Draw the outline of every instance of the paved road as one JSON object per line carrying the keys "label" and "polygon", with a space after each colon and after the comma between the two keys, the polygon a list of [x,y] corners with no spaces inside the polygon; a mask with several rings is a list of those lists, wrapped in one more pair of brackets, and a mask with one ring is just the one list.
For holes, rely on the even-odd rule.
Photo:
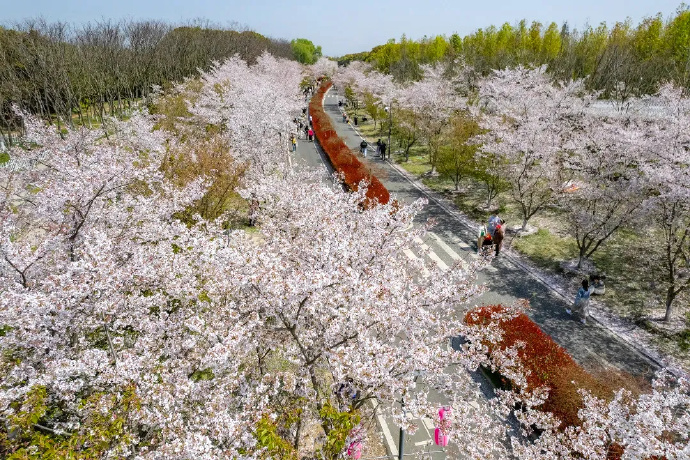
{"label": "paved road", "polygon": [[[326,156],[321,150],[316,142],[310,142],[306,139],[303,138],[298,140],[296,151],[291,153],[293,166],[295,168],[301,168],[306,167],[312,169],[322,170],[323,172],[322,181],[330,183],[332,182],[331,176],[333,172],[333,169]],[[302,120],[306,122],[306,119]],[[302,137],[304,134],[302,131]]]}
{"label": "paved road", "polygon": [[[509,304],[519,298],[529,299],[532,308],[527,313],[541,328],[570,353],[579,364],[590,371],[601,372],[610,369],[619,369],[632,375],[650,377],[658,367],[608,330],[590,322],[586,326],[564,313],[570,301],[554,291],[507,257],[499,256],[479,274],[478,282],[487,284],[488,291],[476,300],[477,304]],[[429,200],[429,204],[416,218],[417,223],[424,223],[429,219],[434,219],[438,224],[427,234],[422,252],[409,252],[408,257],[422,257],[431,260],[443,269],[458,261],[470,262],[477,257],[475,253],[476,228],[469,227],[458,219],[454,213],[433,200]],[[395,198],[408,204],[420,198],[430,198],[394,166],[369,153],[367,160],[360,155],[360,160],[366,164],[388,189]],[[362,139],[352,126],[343,122],[337,100],[344,98],[332,89],[324,98],[324,110],[330,115],[337,132],[351,148],[357,149]],[[424,449],[422,444],[430,440],[428,423],[424,422],[425,427],[405,443],[410,447],[417,445],[415,450]],[[305,162],[313,166],[323,167],[324,158],[315,147],[307,151],[299,152]],[[398,428],[391,428],[391,421],[384,421],[384,437],[389,437],[389,451],[396,452],[398,440]],[[444,458],[442,454],[432,458]]]}

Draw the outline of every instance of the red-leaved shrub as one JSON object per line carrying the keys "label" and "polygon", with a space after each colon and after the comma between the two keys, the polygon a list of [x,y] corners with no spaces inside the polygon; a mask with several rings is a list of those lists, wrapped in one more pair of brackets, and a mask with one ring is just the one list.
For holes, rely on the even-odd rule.
{"label": "red-leaved shrub", "polygon": [[[497,345],[503,349],[513,346],[519,340],[526,344],[518,353],[525,367],[531,372],[527,377],[527,384],[530,390],[544,385],[550,388],[548,399],[541,408],[554,414],[562,423],[561,428],[578,425],[580,421],[577,414],[579,409],[583,407],[583,401],[577,390],[582,387],[598,397],[608,399],[612,394],[612,390],[604,383],[587,372],[574,361],[572,357],[549,336],[542,331],[526,314],[522,313],[511,320],[502,320],[498,323],[504,334],[501,342]],[[492,313],[503,311],[502,305],[491,305],[472,310],[466,314],[465,320],[469,325],[487,324],[498,320],[492,318]]]}
{"label": "red-leaved shrub", "polygon": [[342,138],[338,136],[331,122],[330,118],[323,109],[322,101],[326,91],[330,88],[331,82],[321,85],[314,95],[309,105],[309,112],[312,117],[313,128],[318,141],[335,170],[343,174],[346,185],[352,190],[357,190],[359,183],[365,179],[370,183],[366,195],[369,201],[387,204],[390,198],[389,192],[376,176],[369,173],[365,167],[346,145]]}

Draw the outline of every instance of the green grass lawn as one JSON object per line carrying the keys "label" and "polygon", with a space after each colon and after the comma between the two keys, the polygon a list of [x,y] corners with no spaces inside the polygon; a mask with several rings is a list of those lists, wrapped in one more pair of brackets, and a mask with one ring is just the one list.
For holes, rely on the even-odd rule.
{"label": "green grass lawn", "polygon": [[513,239],[511,246],[518,251],[526,255],[535,263],[542,268],[559,271],[561,262],[575,258],[578,253],[575,241],[570,237],[562,237],[552,233],[548,229],[540,228],[535,234]]}

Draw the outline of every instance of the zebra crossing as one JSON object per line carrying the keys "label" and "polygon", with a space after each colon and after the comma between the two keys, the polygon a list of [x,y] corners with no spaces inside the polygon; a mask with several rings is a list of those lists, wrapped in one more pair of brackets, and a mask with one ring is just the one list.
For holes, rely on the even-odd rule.
{"label": "zebra crossing", "polygon": [[[412,260],[419,260],[430,261],[443,271],[447,270],[452,266],[459,265],[461,269],[466,270],[470,268],[470,264],[476,261],[480,257],[472,246],[453,235],[439,235],[430,231],[425,236],[424,240],[419,237],[415,239],[416,246],[403,251],[408,258]],[[430,273],[428,269],[422,268],[422,276],[425,278],[429,277]],[[491,272],[497,270],[489,265],[484,270]]]}

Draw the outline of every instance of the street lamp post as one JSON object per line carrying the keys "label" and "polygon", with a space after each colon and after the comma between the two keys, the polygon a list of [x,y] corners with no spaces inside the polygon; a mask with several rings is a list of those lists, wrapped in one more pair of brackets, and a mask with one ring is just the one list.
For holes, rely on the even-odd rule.
{"label": "street lamp post", "polygon": [[[405,434],[404,430],[401,425],[399,429],[399,435],[398,456],[398,460],[403,460],[404,454],[404,434]],[[401,397],[401,404],[403,412],[404,414],[404,395],[402,399]]]}
{"label": "street lamp post", "polygon": [[[398,460],[403,460],[404,456],[404,434],[405,434],[404,430],[401,425],[399,429],[399,435],[398,456]],[[401,408],[403,412],[403,417],[405,412],[405,398],[406,390],[403,390],[401,397],[400,404],[401,402]],[[424,372],[415,369],[414,374],[414,387],[416,387],[418,378]]]}
{"label": "street lamp post", "polygon": [[[392,148],[391,141],[392,119],[392,101],[389,106],[385,108],[389,115],[389,120],[388,141],[388,156],[390,159]],[[385,155],[383,155],[383,160],[385,160]]]}

